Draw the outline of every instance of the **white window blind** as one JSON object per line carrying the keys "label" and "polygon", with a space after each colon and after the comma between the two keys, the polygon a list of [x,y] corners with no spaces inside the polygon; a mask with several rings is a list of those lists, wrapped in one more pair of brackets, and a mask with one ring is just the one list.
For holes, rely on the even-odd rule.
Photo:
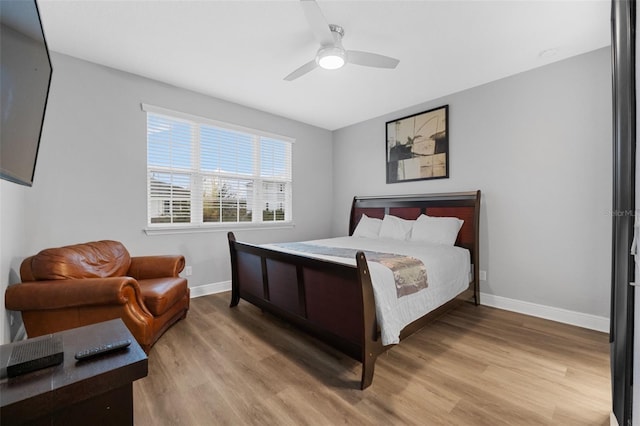
{"label": "white window blind", "polygon": [[263,132],[142,104],[147,114],[147,174],[148,226],[176,227],[192,225],[206,225],[240,223],[292,222],[292,139]]}

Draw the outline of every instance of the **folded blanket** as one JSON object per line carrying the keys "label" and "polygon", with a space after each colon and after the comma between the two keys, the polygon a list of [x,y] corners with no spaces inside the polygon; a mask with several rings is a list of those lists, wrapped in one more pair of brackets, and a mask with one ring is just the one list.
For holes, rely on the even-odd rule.
{"label": "folded blanket", "polygon": [[392,271],[395,281],[397,297],[401,297],[407,295],[412,294],[428,286],[426,269],[422,261],[410,256],[354,249],[314,245],[305,243],[280,243],[272,245],[288,250],[319,255],[330,256],[345,258],[355,258],[357,252],[362,251],[368,261],[379,263]]}

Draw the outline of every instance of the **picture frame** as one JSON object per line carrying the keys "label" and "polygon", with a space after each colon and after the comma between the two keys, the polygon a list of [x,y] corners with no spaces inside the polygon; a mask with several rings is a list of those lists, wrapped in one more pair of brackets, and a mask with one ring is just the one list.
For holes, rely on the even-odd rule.
{"label": "picture frame", "polygon": [[448,104],[432,109],[386,122],[386,178],[387,184],[411,181],[449,178],[449,151]]}

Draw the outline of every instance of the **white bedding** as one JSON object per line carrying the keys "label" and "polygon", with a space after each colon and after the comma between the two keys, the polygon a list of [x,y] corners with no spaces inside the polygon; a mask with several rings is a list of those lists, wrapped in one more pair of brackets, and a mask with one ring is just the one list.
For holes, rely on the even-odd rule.
{"label": "white bedding", "polygon": [[[382,343],[385,345],[398,343],[401,330],[408,324],[452,299],[468,287],[470,270],[470,256],[469,251],[460,247],[389,239],[375,239],[355,237],[341,237],[329,239],[306,241],[307,244],[357,249],[413,256],[423,262],[427,271],[428,287],[413,294],[398,298],[392,271],[379,263],[367,262],[371,274],[378,320],[381,330]],[[355,265],[355,257],[351,259],[297,252],[273,245],[263,245],[269,248],[347,264]]]}

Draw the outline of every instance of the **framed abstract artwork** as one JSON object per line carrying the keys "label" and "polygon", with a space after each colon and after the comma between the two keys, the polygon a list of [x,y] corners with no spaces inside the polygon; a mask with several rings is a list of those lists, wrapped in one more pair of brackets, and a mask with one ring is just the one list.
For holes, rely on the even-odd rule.
{"label": "framed abstract artwork", "polygon": [[386,122],[386,175],[387,183],[394,183],[419,180],[449,178],[448,105],[444,105],[427,111]]}

